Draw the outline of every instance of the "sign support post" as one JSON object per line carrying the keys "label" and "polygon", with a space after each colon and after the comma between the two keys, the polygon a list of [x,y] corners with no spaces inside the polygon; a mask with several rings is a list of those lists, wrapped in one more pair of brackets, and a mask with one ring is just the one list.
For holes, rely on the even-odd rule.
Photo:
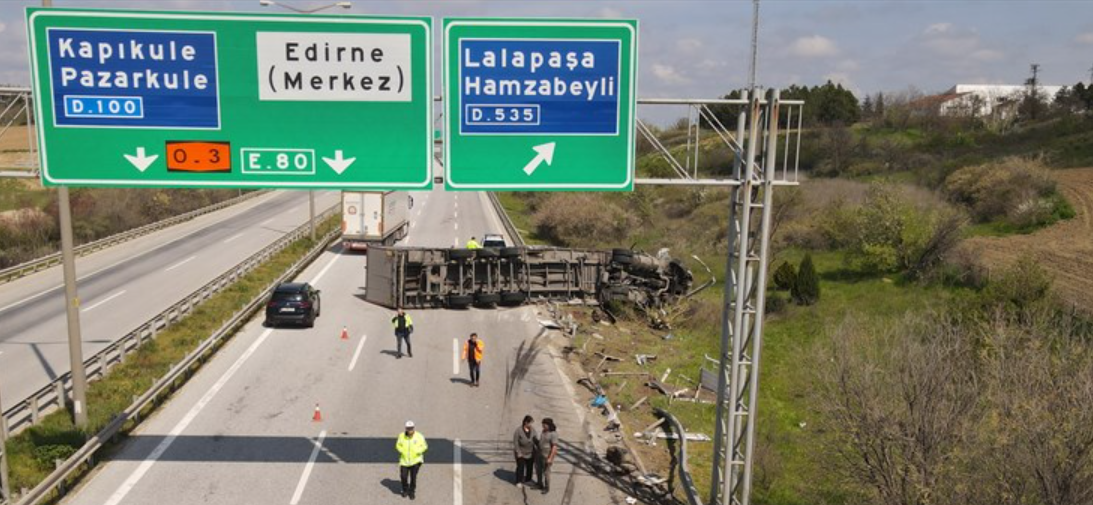
{"label": "sign support post", "polygon": [[87,380],[83,361],[82,342],[79,315],[79,299],[77,294],[73,232],[69,191],[67,186],[58,186],[59,214],[61,234],[63,269],[71,376],[73,392],[73,417],[75,425],[81,429],[87,426],[86,398]]}

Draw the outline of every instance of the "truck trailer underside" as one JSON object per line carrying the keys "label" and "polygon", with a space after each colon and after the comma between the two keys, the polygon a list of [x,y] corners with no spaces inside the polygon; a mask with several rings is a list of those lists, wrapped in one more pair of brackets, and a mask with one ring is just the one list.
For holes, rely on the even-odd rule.
{"label": "truck trailer underside", "polygon": [[611,251],[585,250],[545,247],[518,247],[467,249],[373,247],[369,249],[366,278],[366,300],[387,307],[463,309],[472,306],[519,305],[529,301],[544,300],[567,301],[578,300],[588,303],[603,303],[609,301],[628,301],[644,306],[658,306],[690,293],[694,276],[683,264],[668,257],[666,252],[654,256],[627,249],[615,249]]}

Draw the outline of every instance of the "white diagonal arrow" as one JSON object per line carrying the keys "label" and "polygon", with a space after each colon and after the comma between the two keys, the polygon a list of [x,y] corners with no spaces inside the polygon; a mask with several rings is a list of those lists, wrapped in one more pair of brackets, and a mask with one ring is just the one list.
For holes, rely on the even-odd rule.
{"label": "white diagonal arrow", "polygon": [[335,158],[322,157],[323,161],[327,163],[339,176],[354,162],[356,158],[343,158],[343,150],[335,150]]}
{"label": "white diagonal arrow", "polygon": [[529,176],[545,161],[546,165],[551,165],[556,143],[554,142],[539,145],[532,147],[538,154],[524,167],[523,171]]}
{"label": "white diagonal arrow", "polygon": [[134,167],[143,172],[153,163],[158,159],[158,155],[146,156],[146,151],[144,147],[138,147],[136,151],[136,155],[122,154]]}

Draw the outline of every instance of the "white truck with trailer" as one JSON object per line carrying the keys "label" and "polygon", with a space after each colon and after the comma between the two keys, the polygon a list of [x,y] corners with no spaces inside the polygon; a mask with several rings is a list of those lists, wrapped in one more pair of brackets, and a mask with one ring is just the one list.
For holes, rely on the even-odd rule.
{"label": "white truck with trailer", "polygon": [[409,229],[409,212],[414,202],[408,192],[391,191],[387,192],[375,191],[342,191],[342,206],[343,214],[342,233],[343,249],[348,250],[367,250],[370,245],[392,245],[406,236]]}

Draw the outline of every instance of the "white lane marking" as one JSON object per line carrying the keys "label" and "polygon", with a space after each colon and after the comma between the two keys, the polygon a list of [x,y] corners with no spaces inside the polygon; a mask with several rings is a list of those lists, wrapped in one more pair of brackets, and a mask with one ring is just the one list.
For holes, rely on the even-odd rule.
{"label": "white lane marking", "polygon": [[183,265],[196,258],[196,256],[192,256],[175,264],[169,267],[163,271],[168,272],[177,268]]}
{"label": "white lane marking", "polygon": [[266,225],[270,223],[274,220],[274,218],[270,218],[261,222],[260,225]]}
{"label": "white lane marking", "polygon": [[461,457],[462,445],[460,439],[454,439],[454,446],[453,485],[453,505],[463,505],[462,472]]}
{"label": "white lane marking", "polygon": [[[84,275],[77,278],[78,282],[85,281],[90,279],[100,273],[113,268],[124,263],[127,263],[153,252],[166,246],[182,240],[199,232],[206,230],[210,226],[206,226],[197,229],[170,241],[160,244],[145,251],[116,262]],[[41,297],[53,291],[63,288],[65,284],[60,284],[53,287],[21,300],[0,308],[0,313],[9,309]]]}
{"label": "white lane marking", "polygon": [[260,336],[214,384],[205,394],[170,431],[167,437],[162,440],[151,453],[111,496],[104,505],[118,505],[136,485],[196,417],[213,399],[242,366],[257,350],[273,331],[272,327],[264,331]]}
{"label": "white lane marking", "polygon": [[243,235],[243,233],[238,233],[224,240],[222,243],[227,244]]}
{"label": "white lane marking", "polygon": [[460,372],[460,360],[459,338],[453,338],[453,375],[458,375]]}
{"label": "white lane marking", "polygon": [[458,231],[459,222],[455,222],[454,225],[454,230],[457,231]]}
{"label": "white lane marking", "polygon": [[312,285],[316,285],[319,281],[330,269],[337,260],[342,256],[336,255],[331,260],[312,280]]}
{"label": "white lane marking", "polygon": [[453,241],[453,247],[458,247],[459,242],[459,238],[457,237],[455,237]]}
{"label": "white lane marking", "polygon": [[313,442],[314,446],[310,456],[309,460],[299,481],[294,494],[289,505],[298,505],[308,481],[318,455],[320,451],[327,432],[324,430],[321,431],[317,440]]}
{"label": "white lane marking", "polygon": [[[127,263],[167,246],[180,241],[190,236],[207,229],[217,223],[213,223],[208,226],[201,227],[167,242],[162,243],[142,252],[111,264],[77,278],[77,282],[87,280],[102,272],[113,268],[124,263]],[[0,313],[9,309],[38,298],[56,290],[63,288],[65,284],[60,284],[53,287],[21,300],[0,308]],[[271,219],[261,223],[264,224],[272,220]]]}
{"label": "white lane marking", "polygon": [[361,336],[361,340],[354,354],[348,369],[349,373],[353,371],[357,363],[365,343],[367,339],[367,335],[365,334]]}
{"label": "white lane marking", "polygon": [[92,310],[126,293],[126,290],[122,290],[108,297],[97,302],[82,309],[81,312],[87,312]]}

